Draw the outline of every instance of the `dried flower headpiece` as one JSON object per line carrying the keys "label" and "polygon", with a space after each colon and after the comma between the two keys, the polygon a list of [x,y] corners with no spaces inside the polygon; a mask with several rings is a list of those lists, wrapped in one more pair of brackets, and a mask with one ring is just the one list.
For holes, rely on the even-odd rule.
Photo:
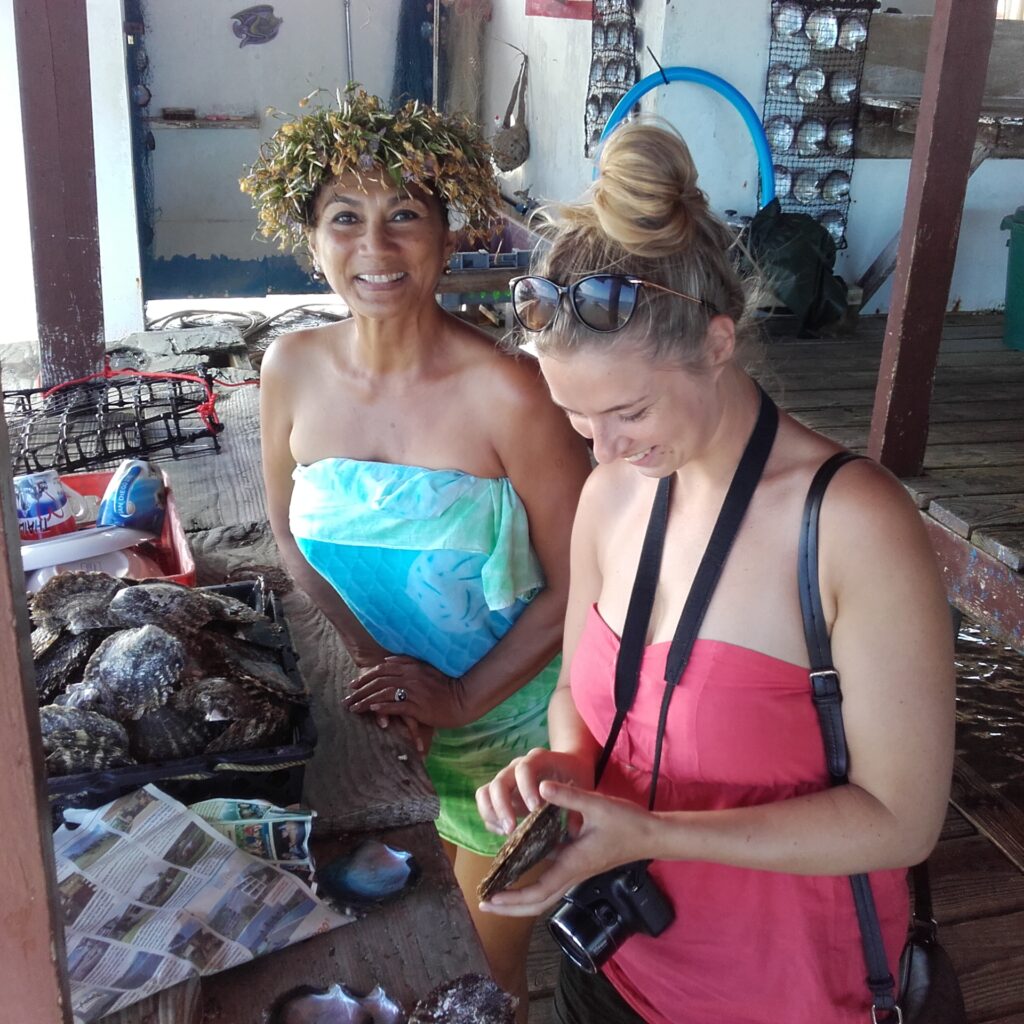
{"label": "dried flower headpiece", "polygon": [[[262,147],[258,158],[240,182],[241,190],[250,195],[259,214],[261,234],[278,240],[281,248],[301,248],[317,190],[346,172],[392,182],[400,190],[413,183],[439,196],[444,205],[465,220],[463,229],[473,243],[482,241],[497,227],[500,195],[490,160],[491,152],[478,127],[461,114],[445,115],[418,101],[410,101],[395,112],[387,110],[380,99],[351,84],[344,93],[337,93],[337,107],[317,107],[309,113],[286,121]],[[302,108],[319,90],[299,102]],[[291,117],[273,110],[276,116]]]}

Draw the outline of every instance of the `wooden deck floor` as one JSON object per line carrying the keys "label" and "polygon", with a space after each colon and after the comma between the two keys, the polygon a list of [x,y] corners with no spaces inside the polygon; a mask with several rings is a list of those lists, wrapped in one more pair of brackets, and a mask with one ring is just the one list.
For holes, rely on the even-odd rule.
{"label": "wooden deck floor", "polygon": [[[925,515],[925,523],[941,561],[951,602],[1018,650],[1024,648],[1024,352],[1008,350],[1001,341],[1002,317],[963,314],[949,317],[944,328],[930,411],[930,428],[923,475],[902,481]],[[863,317],[852,334],[826,340],[796,340],[773,331],[758,376],[778,403],[802,422],[858,452],[866,448],[885,323],[882,317]]]}

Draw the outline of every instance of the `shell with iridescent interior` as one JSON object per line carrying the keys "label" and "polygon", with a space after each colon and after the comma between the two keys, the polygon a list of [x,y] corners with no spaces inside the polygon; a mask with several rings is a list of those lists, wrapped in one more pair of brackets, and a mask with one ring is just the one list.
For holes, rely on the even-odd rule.
{"label": "shell with iridescent interior", "polygon": [[409,890],[421,876],[421,869],[413,856],[406,851],[400,850],[374,839],[367,839],[360,843],[351,851],[329,862],[316,872],[320,890],[345,912],[358,912],[393,899]]}
{"label": "shell with iridescent interior", "polygon": [[137,719],[148,711],[163,706],[181,676],[186,660],[185,650],[180,640],[155,625],[145,625],[134,629],[123,629],[106,638],[91,656],[83,674],[82,686],[96,691],[99,703],[120,720]]}
{"label": "shell with iridescent interior", "polygon": [[366,996],[356,996],[346,986],[336,983],[325,990],[318,990],[309,986],[301,986],[284,993],[275,1003],[268,1016],[268,1024],[406,1024],[406,1016],[402,1008],[387,996],[381,987],[377,986]]}

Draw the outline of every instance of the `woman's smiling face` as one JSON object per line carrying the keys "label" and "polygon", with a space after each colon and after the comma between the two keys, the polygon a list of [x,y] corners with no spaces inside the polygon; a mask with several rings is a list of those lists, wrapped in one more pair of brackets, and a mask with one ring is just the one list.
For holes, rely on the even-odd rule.
{"label": "woman's smiling face", "polygon": [[608,349],[586,348],[566,354],[540,356],[541,368],[554,401],[565,410],[575,430],[593,441],[594,456],[600,464],[622,459],[647,476],[659,478],[677,470],[681,465],[699,455],[710,441],[717,426],[720,412],[715,395],[714,374],[685,370],[675,363],[655,360],[639,346],[621,342]]}
{"label": "woman's smiling face", "polygon": [[353,174],[347,174],[321,189],[313,206],[313,225],[308,234],[309,248],[333,290],[348,303],[354,314],[377,318],[403,313],[423,302],[434,302],[435,287],[455,242],[442,216],[442,206],[435,196],[415,187],[408,193],[400,192],[389,184],[363,176],[361,185]]}

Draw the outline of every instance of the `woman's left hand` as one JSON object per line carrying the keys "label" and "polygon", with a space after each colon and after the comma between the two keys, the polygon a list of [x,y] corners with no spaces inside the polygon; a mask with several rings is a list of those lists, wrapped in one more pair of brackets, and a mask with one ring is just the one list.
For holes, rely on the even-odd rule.
{"label": "woman's left hand", "polygon": [[440,728],[454,728],[465,724],[472,719],[467,712],[463,682],[447,676],[429,664],[405,655],[389,655],[380,663],[364,670],[352,682],[343,703],[348,710],[358,713],[371,713],[381,716],[397,716],[414,719],[424,725]]}
{"label": "woman's left hand", "polygon": [[537,916],[553,906],[569,888],[584,880],[611,868],[650,856],[650,831],[660,823],[655,815],[629,801],[607,796],[545,779],[540,785],[540,794],[546,800],[571,812],[583,820],[575,838],[560,847],[546,872],[533,883],[521,888],[504,890],[479,905],[483,910],[507,916],[526,917]]}

